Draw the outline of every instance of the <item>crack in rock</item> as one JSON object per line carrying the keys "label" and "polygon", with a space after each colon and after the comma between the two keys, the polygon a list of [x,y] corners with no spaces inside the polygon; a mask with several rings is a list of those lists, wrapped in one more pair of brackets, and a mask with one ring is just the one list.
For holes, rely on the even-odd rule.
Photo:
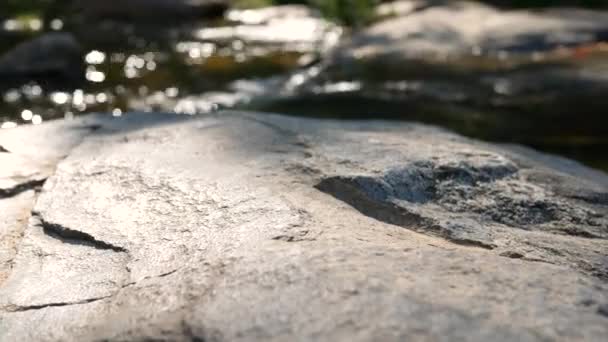
{"label": "crack in rock", "polygon": [[18,184],[13,187],[9,188],[0,188],[0,199],[10,198],[18,195],[24,192],[31,190],[39,191],[39,189],[43,186],[47,179],[32,180]]}
{"label": "crack in rock", "polygon": [[177,269],[170,271],[160,274],[152,276],[147,276],[143,278],[138,281],[133,281],[125,284],[121,286],[121,289],[137,285],[140,282],[146,280],[158,278],[163,278],[171,275],[174,274],[180,270],[181,269]]}
{"label": "crack in rock", "polygon": [[290,235],[288,234],[279,235],[272,237],[272,240],[278,241],[291,242],[299,242],[312,241],[316,241],[316,238],[312,237],[307,237],[310,232],[309,230],[303,230]]}
{"label": "crack in rock", "polygon": [[113,297],[110,295],[106,296],[86,299],[78,301],[70,302],[65,302],[49,303],[45,304],[24,306],[10,305],[4,308],[4,311],[9,312],[23,312],[28,311],[39,310],[51,307],[61,307],[66,306],[87,304],[95,302]]}
{"label": "crack in rock", "polygon": [[[10,304],[0,308],[1,311],[12,313],[17,312],[21,312],[38,310],[47,308],[52,307],[61,307],[66,306],[87,304],[111,298],[115,296],[121,292],[121,290],[131,286],[137,285],[138,282],[132,282],[122,286],[119,290],[112,294],[106,296],[90,298],[77,301],[69,302],[63,302],[51,303],[35,305],[25,305],[27,306]],[[154,276],[148,276],[142,279],[143,280],[158,278],[163,278],[174,274],[181,269],[176,269]]]}
{"label": "crack in rock", "polygon": [[128,250],[122,247],[113,245],[111,244],[97,239],[91,235],[86,233],[68,228],[61,225],[45,221],[38,212],[33,212],[32,216],[39,218],[39,223],[46,235],[61,241],[64,243],[89,246],[97,249],[106,250],[110,250],[121,253],[128,253]]}

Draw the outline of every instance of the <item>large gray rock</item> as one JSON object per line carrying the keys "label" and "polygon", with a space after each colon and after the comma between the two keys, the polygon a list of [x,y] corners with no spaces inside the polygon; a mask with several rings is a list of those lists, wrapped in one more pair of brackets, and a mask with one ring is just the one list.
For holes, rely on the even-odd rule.
{"label": "large gray rock", "polygon": [[[608,176],[580,165],[518,147],[499,147],[474,141],[431,127],[397,122],[345,122],[290,118],[267,114],[226,112],[194,118],[133,114],[117,120],[94,117],[96,127],[58,165],[40,193],[14,258],[12,270],[0,290],[0,341],[123,341],[168,340],[175,341],[332,340],[522,341],[563,340],[603,341],[608,333],[608,275]],[[12,152],[20,146],[5,146],[5,134],[0,132],[0,144]],[[35,134],[17,128],[13,134]]]}

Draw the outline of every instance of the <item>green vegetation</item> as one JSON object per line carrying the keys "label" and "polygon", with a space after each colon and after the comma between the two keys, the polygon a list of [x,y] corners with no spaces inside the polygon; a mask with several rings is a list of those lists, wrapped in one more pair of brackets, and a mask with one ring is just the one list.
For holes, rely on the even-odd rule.
{"label": "green vegetation", "polygon": [[270,0],[236,0],[234,1],[233,2],[233,6],[240,9],[255,8],[270,6],[274,5],[276,1]]}
{"label": "green vegetation", "polygon": [[371,0],[310,0],[311,4],[316,7],[319,8],[324,15],[341,23],[350,26],[361,26],[367,23],[373,19],[373,10],[377,1]]}
{"label": "green vegetation", "polygon": [[43,12],[54,0],[5,0],[0,3],[0,15],[5,16],[11,16],[28,15],[39,14]]}

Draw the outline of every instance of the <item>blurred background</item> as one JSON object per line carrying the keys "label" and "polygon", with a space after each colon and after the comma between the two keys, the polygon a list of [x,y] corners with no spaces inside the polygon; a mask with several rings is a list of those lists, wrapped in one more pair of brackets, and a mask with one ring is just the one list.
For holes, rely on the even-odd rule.
{"label": "blurred background", "polygon": [[0,128],[7,129],[95,112],[118,116],[129,111],[165,111],[187,116],[229,108],[267,111],[314,117],[407,120],[438,125],[472,137],[494,142],[517,143],[579,160],[588,165],[608,171],[608,0],[491,0],[485,1],[373,0],[2,0],[0,4]]}

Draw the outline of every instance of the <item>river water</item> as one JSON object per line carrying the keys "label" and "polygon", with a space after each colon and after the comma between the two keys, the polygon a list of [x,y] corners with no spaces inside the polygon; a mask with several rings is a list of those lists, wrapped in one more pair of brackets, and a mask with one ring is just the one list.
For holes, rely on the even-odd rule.
{"label": "river water", "polygon": [[[524,86],[531,80],[514,75],[503,75],[478,83],[456,78],[447,82],[423,73],[414,78],[402,79],[385,70],[351,77],[335,74],[320,62],[336,45],[345,30],[308,13],[292,13],[268,20],[268,13],[232,10],[223,19],[169,24],[104,21],[74,25],[58,18],[44,25],[40,17],[6,14],[0,21],[0,56],[19,44],[49,32],[66,31],[73,33],[83,48],[83,66],[75,65],[72,72],[0,77],[0,127],[7,129],[26,124],[39,124],[49,119],[69,118],[87,113],[106,112],[118,117],[129,111],[167,111],[179,114],[194,115],[226,108],[254,109],[296,115],[338,118],[409,120],[443,126],[466,135],[490,141],[523,144],[572,158],[597,168],[608,170],[608,118],[601,91],[583,86],[559,84],[546,93],[530,95]],[[608,77],[608,49],[596,46],[584,61],[598,77]],[[552,66],[548,63],[537,65],[540,78],[550,74],[542,71]],[[565,93],[579,95],[562,100]]]}

